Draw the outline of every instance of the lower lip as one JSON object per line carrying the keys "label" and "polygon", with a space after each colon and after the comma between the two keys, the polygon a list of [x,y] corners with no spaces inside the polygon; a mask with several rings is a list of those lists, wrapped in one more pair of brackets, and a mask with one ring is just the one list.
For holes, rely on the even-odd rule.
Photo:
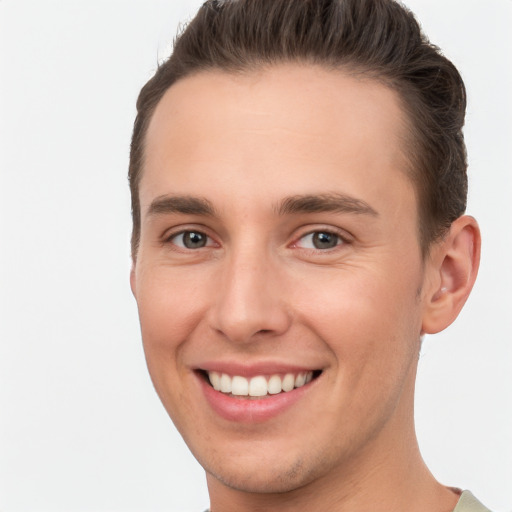
{"label": "lower lip", "polygon": [[314,381],[288,392],[284,392],[274,395],[269,395],[257,399],[251,398],[236,398],[217,391],[202,378],[200,377],[201,384],[203,392],[207,401],[213,410],[220,416],[228,421],[246,423],[261,423],[269,420],[283,413],[300,399],[307,393]]}

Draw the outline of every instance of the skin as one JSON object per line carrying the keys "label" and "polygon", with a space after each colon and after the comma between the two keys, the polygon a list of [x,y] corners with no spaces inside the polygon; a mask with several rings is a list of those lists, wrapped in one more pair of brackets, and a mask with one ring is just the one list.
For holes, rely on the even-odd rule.
{"label": "skin", "polygon": [[[147,134],[146,157],[140,189],[142,220],[140,246],[131,276],[132,289],[138,303],[145,354],[154,385],[171,418],[207,474],[212,511],[301,510],[448,511],[454,508],[458,495],[436,482],[421,460],[414,430],[413,413],[414,386],[421,334],[440,331],[454,320],[468,295],[478,269],[479,235],[475,220],[465,216],[457,220],[448,234],[423,260],[419,246],[417,204],[414,187],[407,176],[408,162],[402,147],[407,124],[395,93],[378,82],[355,78],[343,72],[290,64],[238,75],[216,72],[200,73],[172,85],[158,105]],[[228,421],[215,413],[205,399],[196,370],[210,360],[245,364],[274,362],[323,370],[297,403],[275,417],[260,423]],[[369,207],[368,211],[278,211],[285,198],[307,195],[327,197],[350,197]],[[150,206],[171,196],[206,199],[215,211],[171,211]],[[205,247],[188,249],[180,232],[199,232],[208,237]],[[326,249],[315,249],[311,233],[328,232],[337,245]]]}

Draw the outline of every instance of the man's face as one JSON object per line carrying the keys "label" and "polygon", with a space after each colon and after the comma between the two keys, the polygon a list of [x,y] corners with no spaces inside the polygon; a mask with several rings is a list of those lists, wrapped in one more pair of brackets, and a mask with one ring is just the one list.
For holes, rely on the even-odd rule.
{"label": "man's face", "polygon": [[172,85],[158,106],[147,133],[146,159],[140,189],[142,221],[140,246],[131,282],[139,307],[142,335],[149,371],[162,402],[195,456],[209,473],[209,481],[255,492],[289,491],[306,483],[380,462],[405,446],[413,433],[412,402],[427,277],[418,241],[417,205],[413,187],[405,172],[407,162],[402,153],[405,124],[395,93],[377,82],[357,79],[346,74],[308,66],[281,65],[264,71],[234,76],[220,72],[201,73]]}

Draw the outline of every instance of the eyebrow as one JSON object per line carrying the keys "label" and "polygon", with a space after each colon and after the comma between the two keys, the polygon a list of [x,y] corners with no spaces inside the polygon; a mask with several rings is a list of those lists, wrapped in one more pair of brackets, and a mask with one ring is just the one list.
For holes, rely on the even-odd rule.
{"label": "eyebrow", "polygon": [[191,196],[180,196],[164,195],[156,198],[152,201],[148,209],[148,215],[179,213],[188,215],[211,216],[215,216],[215,210],[211,202],[204,198]]}
{"label": "eyebrow", "polygon": [[362,214],[376,217],[380,216],[377,211],[364,201],[344,194],[336,193],[328,193],[324,194],[317,194],[297,195],[285,199],[277,206],[276,210],[279,215],[285,215],[303,213],[315,213],[330,212],[356,214],[358,215]]}
{"label": "eyebrow", "polygon": [[[281,216],[304,213],[312,213],[331,212],[369,215],[374,216],[380,215],[369,204],[362,200],[341,193],[327,193],[325,194],[313,194],[299,195],[288,197],[279,203],[275,209],[276,213]],[[148,215],[179,213],[187,215],[195,215],[212,217],[216,215],[215,209],[210,201],[203,197],[163,195],[156,198],[152,201],[148,209]]]}

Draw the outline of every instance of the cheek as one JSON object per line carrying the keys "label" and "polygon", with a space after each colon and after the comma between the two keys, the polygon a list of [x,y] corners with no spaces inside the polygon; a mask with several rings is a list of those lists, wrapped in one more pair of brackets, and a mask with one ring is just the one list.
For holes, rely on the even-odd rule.
{"label": "cheek", "polygon": [[[316,332],[334,355],[338,365],[346,368],[340,375],[344,378],[347,372],[354,373],[354,378],[370,377],[379,374],[382,378],[388,373],[400,373],[400,366],[408,363],[417,349],[421,325],[421,306],[417,295],[418,287],[414,284],[420,282],[419,272],[403,273],[364,271],[358,269],[353,271],[341,271],[335,274],[321,278],[317,275],[314,280],[302,279],[303,287],[302,292],[296,294],[303,323]],[[299,296],[309,296],[309,301],[299,302]]]}
{"label": "cheek", "polygon": [[[410,286],[395,287],[394,294],[389,294],[386,280],[370,279],[362,286],[347,279],[335,286],[335,291],[314,294],[316,298],[310,302],[308,314],[309,329],[314,331],[332,353],[332,371],[326,373],[325,377],[329,378],[333,391],[326,399],[327,410],[336,411],[335,423],[342,430],[349,433],[355,443],[361,433],[361,426],[365,424],[368,436],[372,430],[377,431],[399,406],[405,388],[408,397],[414,386],[414,374],[418,356],[421,319],[418,308],[410,307],[416,300],[416,291]],[[353,425],[360,425],[355,430]]]}
{"label": "cheek", "polygon": [[137,298],[144,351],[149,372],[156,390],[171,416],[181,398],[181,388],[189,377],[186,367],[181,363],[184,350],[191,335],[200,323],[204,313],[202,305],[204,295],[199,282],[191,282],[186,273],[176,273],[167,268],[145,269],[137,278]]}
{"label": "cheek", "polygon": [[137,298],[144,351],[148,370],[155,389],[161,401],[178,430],[183,431],[186,418],[194,415],[193,405],[185,392],[191,376],[186,367],[182,362],[182,356],[188,340],[202,317],[197,283],[191,283],[186,277],[180,278],[167,268],[145,269],[137,278]]}
{"label": "cheek", "polygon": [[144,343],[151,345],[163,345],[168,348],[179,346],[184,340],[197,323],[197,319],[201,317],[202,311],[201,305],[204,295],[200,279],[191,280],[185,272],[177,273],[164,268],[156,268],[142,272],[137,282],[137,301]]}

